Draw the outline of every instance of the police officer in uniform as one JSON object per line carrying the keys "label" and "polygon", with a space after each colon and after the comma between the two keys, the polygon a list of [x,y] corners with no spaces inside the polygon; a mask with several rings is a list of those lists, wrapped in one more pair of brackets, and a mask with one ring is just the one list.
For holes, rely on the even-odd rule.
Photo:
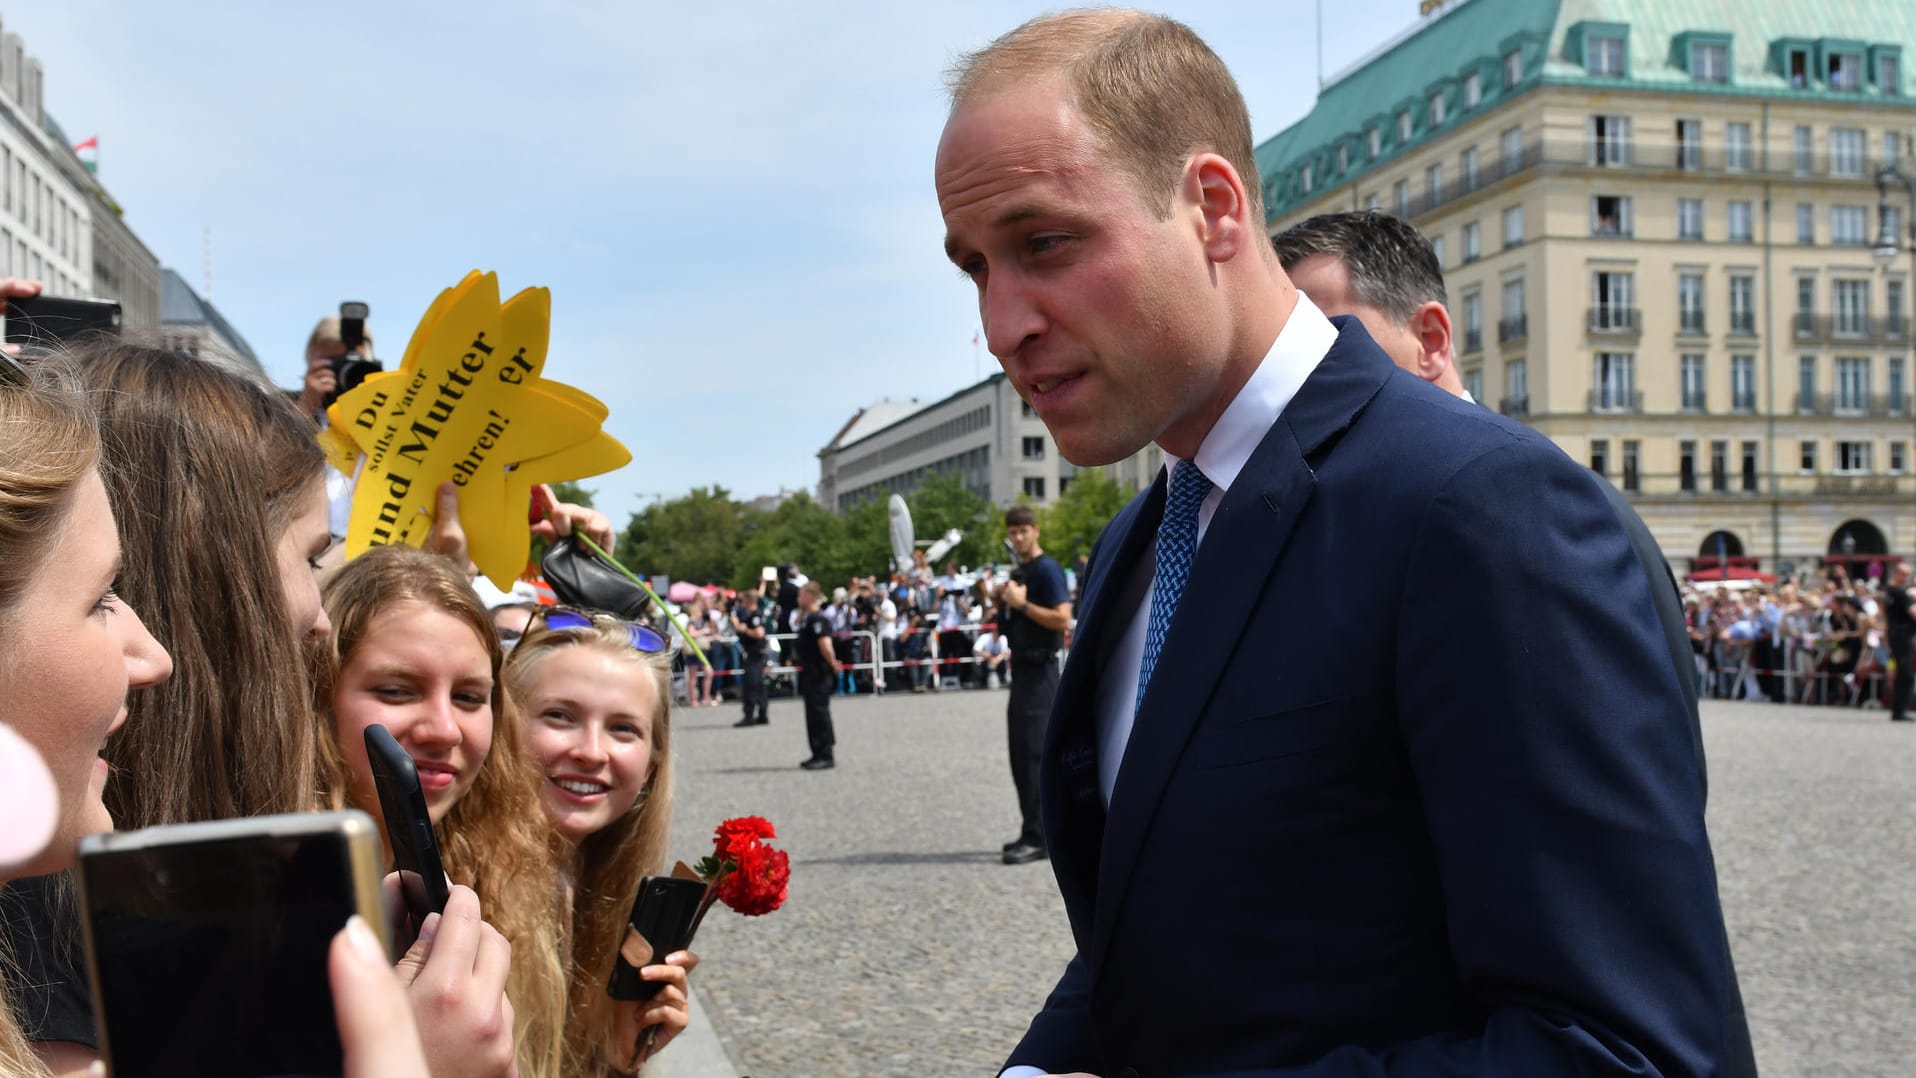
{"label": "police officer in uniform", "polygon": [[831,618],[820,610],[824,592],[816,582],[809,581],[797,591],[797,610],[800,618],[795,645],[799,690],[804,702],[806,729],[812,755],[799,765],[806,770],[820,770],[834,768],[834,737],[830,708],[836,662]]}
{"label": "police officer in uniform", "polygon": [[765,619],[761,613],[759,584],[755,584],[739,595],[729,615],[743,653],[743,686],[741,695],[744,707],[744,717],[734,726],[745,727],[769,724],[768,695],[765,682],[767,655],[767,632]]}
{"label": "police officer in uniform", "polygon": [[1059,681],[1058,653],[1071,620],[1071,603],[1064,573],[1056,561],[1041,551],[1036,516],[1028,505],[1015,505],[1005,514],[1006,537],[1019,563],[998,593],[999,624],[1011,654],[1011,678],[1007,717],[1010,765],[1023,823],[1018,838],[1003,847],[1003,863],[1010,865],[1043,860],[1047,855],[1040,820],[1039,773],[1046,726]]}

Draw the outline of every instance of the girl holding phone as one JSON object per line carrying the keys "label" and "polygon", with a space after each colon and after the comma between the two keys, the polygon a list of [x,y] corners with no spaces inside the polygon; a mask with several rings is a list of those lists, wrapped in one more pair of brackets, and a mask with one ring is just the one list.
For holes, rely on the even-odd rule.
{"label": "girl holding phone", "polygon": [[504,674],[508,691],[524,718],[527,745],[539,769],[539,797],[560,862],[559,877],[570,919],[570,1016],[565,1033],[571,1074],[622,1073],[637,1068],[640,1041],[654,1028],[649,1051],[659,1050],[688,1025],[686,975],[698,962],[690,952],[677,952],[641,969],[641,977],[665,985],[654,999],[631,1004],[610,999],[607,985],[641,878],[664,870],[673,786],[670,711],[671,656],[665,637],[648,627],[565,609],[543,610],[509,657]]}

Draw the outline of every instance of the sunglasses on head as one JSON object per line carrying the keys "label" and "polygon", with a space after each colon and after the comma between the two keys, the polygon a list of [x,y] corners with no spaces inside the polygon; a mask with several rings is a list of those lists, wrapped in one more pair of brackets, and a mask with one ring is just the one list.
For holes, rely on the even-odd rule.
{"label": "sunglasses on head", "polygon": [[[593,616],[585,612],[563,607],[542,607],[538,615],[547,628],[554,630],[589,629],[597,627]],[[647,653],[661,653],[669,650],[669,643],[664,636],[647,626],[629,622],[618,622],[627,632],[630,645],[636,650]]]}

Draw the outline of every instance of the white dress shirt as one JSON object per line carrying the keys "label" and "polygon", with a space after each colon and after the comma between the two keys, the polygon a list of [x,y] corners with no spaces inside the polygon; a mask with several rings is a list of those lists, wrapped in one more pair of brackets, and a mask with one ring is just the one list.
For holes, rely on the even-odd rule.
{"label": "white dress shirt", "polygon": [[[1296,307],[1267,354],[1200,444],[1194,462],[1214,486],[1200,505],[1197,536],[1199,548],[1218,506],[1281,413],[1337,340],[1338,330],[1301,291]],[[1103,610],[1105,619],[1123,617],[1123,596],[1142,595],[1099,678],[1097,721],[1099,784],[1104,804],[1109,806],[1134,719],[1138,685],[1149,618],[1155,566],[1155,538],[1150,558],[1139,558],[1128,581],[1113,577],[1104,587],[1128,586],[1116,593],[1121,604]],[[999,1078],[1038,1078],[1047,1072],[1041,1068],[1021,1065],[1006,1069]],[[1180,459],[1166,451],[1163,462],[1167,475]]]}

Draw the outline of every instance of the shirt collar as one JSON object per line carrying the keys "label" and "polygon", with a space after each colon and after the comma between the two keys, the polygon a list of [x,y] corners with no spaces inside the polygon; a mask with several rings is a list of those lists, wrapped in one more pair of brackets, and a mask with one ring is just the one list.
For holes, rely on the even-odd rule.
{"label": "shirt collar", "polygon": [[[1297,304],[1265,357],[1221,415],[1198,448],[1195,459],[1200,470],[1220,492],[1228,490],[1287,405],[1337,340],[1338,330],[1302,291],[1297,291]],[[1167,451],[1163,453],[1167,475],[1181,458]]]}

